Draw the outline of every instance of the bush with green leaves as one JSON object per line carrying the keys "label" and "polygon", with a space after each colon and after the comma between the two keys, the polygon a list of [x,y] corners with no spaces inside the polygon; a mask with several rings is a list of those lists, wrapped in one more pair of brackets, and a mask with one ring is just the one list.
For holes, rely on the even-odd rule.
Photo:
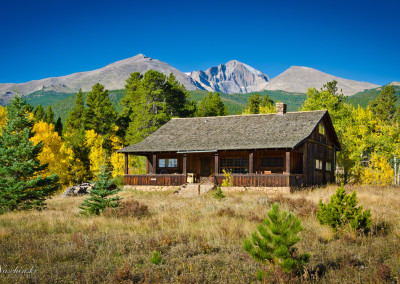
{"label": "bush with green leaves", "polygon": [[87,215],[98,215],[102,213],[107,207],[115,208],[119,206],[119,198],[118,196],[107,198],[108,196],[115,195],[119,190],[118,188],[114,189],[110,189],[112,184],[112,181],[109,172],[106,172],[105,166],[103,166],[97,176],[98,178],[94,186],[90,191],[90,197],[84,200],[84,202],[78,207],[81,209],[80,213]]}
{"label": "bush with green leaves", "polygon": [[307,253],[302,254],[298,254],[296,246],[294,245],[300,241],[299,232],[303,230],[300,220],[292,213],[285,211],[280,211],[278,203],[274,203],[268,212],[267,216],[258,227],[258,231],[252,233],[251,238],[245,240],[244,249],[256,260],[264,264],[279,265],[285,272],[290,273],[292,272],[297,273],[302,272],[304,265],[308,262],[309,256]]}
{"label": "bush with green leaves", "polygon": [[366,210],[363,212],[363,206],[357,206],[357,196],[355,191],[351,194],[346,194],[343,184],[337,190],[335,194],[331,196],[330,202],[328,204],[324,204],[321,199],[318,205],[318,209],[316,213],[316,216],[320,224],[329,226],[335,229],[350,225],[352,229],[364,231],[366,233],[370,230],[371,224],[371,215],[370,210]]}
{"label": "bush with green leaves", "polygon": [[213,197],[219,200],[223,200],[221,199],[225,198],[225,195],[224,195],[222,190],[220,186],[219,185],[217,190],[213,195]]}

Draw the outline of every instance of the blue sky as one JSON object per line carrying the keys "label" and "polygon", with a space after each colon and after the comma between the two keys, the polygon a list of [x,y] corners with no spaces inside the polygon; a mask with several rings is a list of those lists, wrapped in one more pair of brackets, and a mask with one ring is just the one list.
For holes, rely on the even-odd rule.
{"label": "blue sky", "polygon": [[294,65],[311,67],[344,78],[382,84],[400,80],[400,1],[255,1],[251,0],[243,1],[127,1],[84,1],[68,0],[34,1],[0,0],[0,83],[13,82],[17,83],[54,76],[60,76],[100,68],[110,63],[141,53],[168,63],[182,71],[203,70],[235,58],[273,77]]}

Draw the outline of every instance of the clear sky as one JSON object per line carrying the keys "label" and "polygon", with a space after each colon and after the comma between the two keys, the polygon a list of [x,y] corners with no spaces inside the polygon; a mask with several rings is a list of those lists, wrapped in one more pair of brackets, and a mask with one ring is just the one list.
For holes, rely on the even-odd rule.
{"label": "clear sky", "polygon": [[112,1],[40,0],[23,1],[15,0],[0,0],[0,83],[17,83],[100,68],[110,63],[141,53],[168,63],[182,71],[204,70],[232,59],[241,61],[273,77],[278,75],[292,65],[311,67],[344,78],[381,84],[400,80],[400,1],[327,1],[323,0],[313,1],[302,0],[282,1],[232,1],[199,1],[195,0],[177,1],[170,0],[154,1],[116,0]]}

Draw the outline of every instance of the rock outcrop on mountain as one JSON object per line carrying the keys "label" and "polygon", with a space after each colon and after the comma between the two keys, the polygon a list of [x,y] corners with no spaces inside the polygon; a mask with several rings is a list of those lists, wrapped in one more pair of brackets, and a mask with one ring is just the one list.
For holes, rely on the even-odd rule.
{"label": "rock outcrop on mountain", "polygon": [[276,77],[270,80],[269,84],[266,87],[267,90],[281,90],[289,92],[304,93],[310,88],[313,87],[319,89],[328,82],[335,80],[338,82],[337,87],[342,90],[343,94],[347,96],[353,95],[366,89],[372,89],[380,86],[366,82],[363,82],[345,79],[322,72],[312,68],[296,66],[293,66],[288,69]]}
{"label": "rock outcrop on mountain", "polygon": [[112,90],[117,89],[123,89],[127,79],[132,72],[139,72],[144,73],[151,69],[161,72],[167,75],[172,73],[176,76],[177,80],[185,86],[189,90],[199,89],[196,83],[188,76],[182,72],[166,63],[156,59],[153,59],[142,54],[123,60],[115,62],[97,70],[75,73],[67,76],[55,77],[32,81],[26,83],[16,84],[10,83],[0,84],[0,97],[4,103],[14,96],[14,89],[18,88],[21,95],[26,95],[43,89],[48,90],[53,90],[61,92],[77,92],[81,87],[83,91],[89,91],[93,85],[98,82],[105,85],[106,89]]}
{"label": "rock outcrop on mountain", "polygon": [[216,67],[212,67],[204,71],[194,71],[190,73],[186,73],[203,89],[209,91],[215,91],[225,93],[245,93],[264,90],[269,82],[268,76],[257,70],[247,65],[236,60],[231,60],[225,64],[221,64]]}

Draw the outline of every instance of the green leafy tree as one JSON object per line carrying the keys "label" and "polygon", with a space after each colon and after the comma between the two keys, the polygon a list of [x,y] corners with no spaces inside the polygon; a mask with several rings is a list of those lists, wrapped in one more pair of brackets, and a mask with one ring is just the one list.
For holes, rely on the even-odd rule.
{"label": "green leafy tree", "polygon": [[257,232],[253,232],[250,239],[245,240],[244,249],[256,260],[264,264],[278,265],[286,272],[301,272],[304,266],[307,262],[309,258],[309,254],[303,254],[299,255],[295,246],[300,240],[299,234],[302,230],[301,222],[293,213],[289,213],[285,211],[280,211],[278,203],[274,203],[268,213],[268,217],[263,220],[263,223],[259,224]]}
{"label": "green leafy tree", "polygon": [[261,98],[259,94],[255,94],[251,96],[247,102],[246,107],[246,113],[253,114],[258,114],[260,111],[260,107],[262,102]]}
{"label": "green leafy tree", "polygon": [[214,93],[214,95],[211,91],[208,95],[204,96],[204,97],[199,103],[198,110],[196,115],[201,117],[212,116],[222,116],[227,115],[227,108],[222,101],[218,93]]}
{"label": "green leafy tree", "polygon": [[45,122],[49,124],[54,124],[54,112],[52,110],[51,106],[48,106],[46,113]]}
{"label": "green leafy tree", "polygon": [[45,199],[54,193],[59,187],[57,174],[46,177],[43,177],[39,174],[48,167],[48,164],[40,164],[38,157],[42,150],[43,144],[39,142],[36,146],[30,140],[34,135],[32,130],[34,123],[29,117],[29,113],[26,112],[26,104],[24,100],[17,95],[10,103],[7,109],[7,124],[2,128],[0,138],[0,212],[4,212],[9,210],[30,209],[32,208],[41,209],[45,207]]}
{"label": "green leafy tree", "polygon": [[396,101],[397,103],[396,91],[393,86],[385,86],[384,88],[379,95],[375,100],[370,102],[369,105],[372,111],[377,117],[383,121],[389,122],[395,119],[396,115]]}
{"label": "green leafy tree", "polygon": [[62,137],[63,130],[63,126],[62,122],[61,117],[58,117],[58,118],[55,125],[55,131],[60,135],[58,136]]}
{"label": "green leafy tree", "polygon": [[92,129],[97,133],[103,136],[110,134],[115,124],[115,120],[117,115],[113,105],[109,98],[107,89],[106,91],[103,85],[96,83],[92,88],[91,92],[88,92],[86,98],[86,103],[87,107],[84,112],[85,122],[85,130],[90,130]]}
{"label": "green leafy tree", "polygon": [[330,202],[328,204],[324,204],[321,199],[319,202],[318,209],[316,213],[316,216],[320,224],[329,226],[335,229],[343,227],[349,224],[353,229],[358,230],[363,230],[364,232],[368,232],[370,228],[371,224],[371,217],[370,210],[363,211],[363,207],[361,206],[357,207],[357,196],[355,190],[351,195],[346,194],[343,184],[338,188],[335,194],[331,196]]}
{"label": "green leafy tree", "polygon": [[34,108],[33,113],[35,122],[42,121],[40,120],[45,121],[46,119],[46,113],[43,107],[39,104]]}
{"label": "green leafy tree", "polygon": [[107,207],[115,208],[119,206],[119,196],[110,197],[108,196],[114,195],[118,192],[118,188],[111,190],[109,189],[113,182],[112,181],[109,172],[106,172],[105,166],[103,166],[97,176],[97,180],[95,185],[90,191],[90,197],[84,200],[84,202],[78,207],[82,210],[79,213],[89,215],[98,215],[102,213]]}

